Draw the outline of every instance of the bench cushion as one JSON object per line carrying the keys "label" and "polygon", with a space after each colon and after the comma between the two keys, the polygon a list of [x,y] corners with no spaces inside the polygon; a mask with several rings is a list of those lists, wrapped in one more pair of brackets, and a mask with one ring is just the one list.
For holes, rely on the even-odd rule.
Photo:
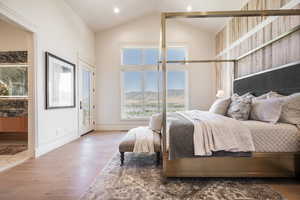
{"label": "bench cushion", "polygon": [[[134,148],[135,140],[135,134],[133,133],[127,133],[127,134],[122,141],[119,146],[119,151],[122,152],[133,152]],[[161,150],[160,145],[161,147],[160,140],[160,134],[153,132],[154,144],[154,151],[156,152],[160,152]]]}

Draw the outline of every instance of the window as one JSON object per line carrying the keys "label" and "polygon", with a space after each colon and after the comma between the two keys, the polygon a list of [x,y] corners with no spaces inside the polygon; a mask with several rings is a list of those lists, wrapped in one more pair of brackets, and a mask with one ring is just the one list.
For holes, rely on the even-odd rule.
{"label": "window", "polygon": [[181,71],[169,71],[168,74],[167,88],[168,88],[167,92],[168,104],[167,103],[168,108],[168,112],[173,112],[185,110],[186,105],[185,104],[185,93],[186,79],[185,72]]}
{"label": "window", "polygon": [[10,97],[19,96],[27,96],[28,91],[27,76],[27,66],[1,66],[0,64],[0,96]]}
{"label": "window", "polygon": [[[141,119],[146,118],[159,111],[159,98],[162,98],[158,91],[162,88],[160,85],[161,75],[157,70],[157,66],[159,54],[159,50],[156,48],[122,48],[122,61],[121,65],[122,73],[122,103],[121,114],[122,119]],[[186,80],[187,82],[186,71],[181,68],[183,67],[176,67],[168,71],[168,79],[167,83],[168,87],[168,111],[172,112],[186,109]],[[186,50],[182,47],[173,47],[168,49],[167,60],[184,60],[186,57]]]}

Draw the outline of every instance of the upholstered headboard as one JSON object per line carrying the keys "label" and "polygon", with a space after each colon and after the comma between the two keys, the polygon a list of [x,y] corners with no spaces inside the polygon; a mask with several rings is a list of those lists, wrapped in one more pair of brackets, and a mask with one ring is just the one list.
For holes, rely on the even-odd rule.
{"label": "upholstered headboard", "polygon": [[268,70],[257,73],[243,77],[234,80],[233,87],[233,92],[242,95],[250,91],[253,95],[257,96],[261,95],[270,91],[274,91],[284,95],[289,95],[293,93],[300,92],[300,61],[295,63],[291,63],[283,66]]}

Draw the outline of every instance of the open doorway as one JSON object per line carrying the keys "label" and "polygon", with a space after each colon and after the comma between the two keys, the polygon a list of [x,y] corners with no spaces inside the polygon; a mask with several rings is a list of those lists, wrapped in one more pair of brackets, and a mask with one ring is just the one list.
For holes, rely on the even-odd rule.
{"label": "open doorway", "polygon": [[28,159],[32,155],[29,149],[30,142],[29,125],[32,109],[31,110],[33,92],[32,90],[33,46],[33,33],[26,30],[16,24],[0,18],[0,82],[0,171],[1,171],[16,165]]}

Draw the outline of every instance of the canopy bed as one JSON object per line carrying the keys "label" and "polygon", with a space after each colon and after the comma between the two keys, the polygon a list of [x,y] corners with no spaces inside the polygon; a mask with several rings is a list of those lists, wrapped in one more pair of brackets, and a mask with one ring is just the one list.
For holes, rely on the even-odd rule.
{"label": "canopy bed", "polygon": [[[288,95],[293,93],[300,92],[300,62],[287,65],[271,70],[269,70],[241,78],[235,78],[237,73],[236,70],[240,60],[295,32],[300,30],[300,25],[268,42],[252,50],[237,58],[222,60],[186,60],[178,61],[166,60],[166,23],[168,19],[177,18],[200,18],[223,17],[246,17],[269,16],[279,16],[300,15],[300,9],[292,9],[290,10],[272,10],[250,11],[231,11],[209,12],[188,12],[162,13],[161,18],[161,51],[159,68],[162,72],[162,113],[163,119],[162,142],[163,168],[163,174],[167,177],[294,177],[299,175],[300,171],[300,153],[296,150],[292,152],[277,151],[269,152],[263,152],[259,150],[252,152],[251,155],[239,156],[218,156],[190,157],[170,159],[170,148],[168,138],[167,111],[167,63],[180,63],[184,64],[189,63],[207,63],[228,62],[234,64],[233,77],[233,92],[242,95],[249,92],[259,95],[269,91],[276,91],[282,94]],[[275,128],[276,130],[276,125],[268,125],[270,129]],[[273,134],[269,138],[277,138]],[[259,124],[263,127],[265,125]]]}

